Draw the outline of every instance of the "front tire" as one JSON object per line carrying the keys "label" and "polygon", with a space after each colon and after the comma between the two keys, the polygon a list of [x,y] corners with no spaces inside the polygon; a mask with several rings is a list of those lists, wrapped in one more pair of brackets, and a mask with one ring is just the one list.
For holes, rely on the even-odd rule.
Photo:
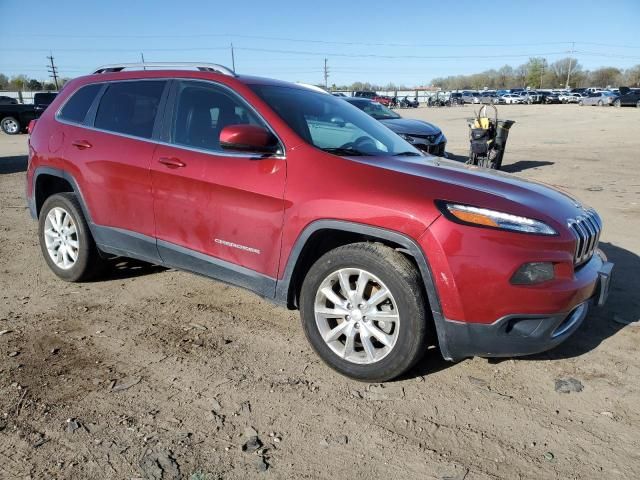
{"label": "front tire", "polygon": [[620,99],[616,99],[614,102],[614,107],[619,108],[621,107],[621,103]]}
{"label": "front tire", "polygon": [[601,107],[603,106],[603,102],[602,101],[598,101],[598,106]]}
{"label": "front tire", "polygon": [[79,203],[75,195],[71,193],[61,193],[50,196],[43,204],[39,217],[39,237],[42,253],[50,269],[60,278],[69,282],[76,282],[85,281],[96,277],[102,272],[105,264],[98,251]]}
{"label": "front tire", "polygon": [[13,117],[9,116],[3,118],[0,122],[0,127],[4,133],[10,135],[14,135],[20,133],[22,127],[19,121]]}
{"label": "front tire", "polygon": [[411,368],[422,356],[427,348],[427,302],[424,296],[420,275],[417,269],[402,253],[378,243],[357,243],[336,248],[323,255],[309,270],[302,286],[300,300],[302,323],[305,334],[313,348],[327,365],[342,374],[360,381],[381,382],[393,379]]}

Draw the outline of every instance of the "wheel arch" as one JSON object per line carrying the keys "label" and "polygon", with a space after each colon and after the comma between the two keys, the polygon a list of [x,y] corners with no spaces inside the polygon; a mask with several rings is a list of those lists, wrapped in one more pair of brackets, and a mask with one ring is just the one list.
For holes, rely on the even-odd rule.
{"label": "wheel arch", "polygon": [[76,194],[86,220],[91,225],[91,217],[87,208],[81,191],[73,175],[66,171],[59,169],[48,167],[38,167],[33,174],[32,196],[29,200],[29,206],[31,214],[34,219],[38,218],[43,204],[49,196],[59,193],[68,192]]}
{"label": "wheel arch", "polygon": [[451,359],[447,345],[447,340],[445,336],[444,319],[431,268],[426,255],[421,248],[413,239],[402,233],[393,230],[352,222],[328,219],[315,221],[306,227],[298,237],[289,255],[282,279],[277,281],[275,301],[292,309],[298,309],[298,299],[302,282],[307,271],[318,258],[331,249],[349,243],[354,243],[362,241],[373,241],[380,242],[402,252],[415,262],[423,281],[423,286],[432,316],[439,344],[444,359]]}

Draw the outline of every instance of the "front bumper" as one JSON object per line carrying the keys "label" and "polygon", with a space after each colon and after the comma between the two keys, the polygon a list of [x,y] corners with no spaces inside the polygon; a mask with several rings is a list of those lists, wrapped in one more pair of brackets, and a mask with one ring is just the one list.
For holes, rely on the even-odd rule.
{"label": "front bumper", "polygon": [[613,264],[603,258],[598,271],[598,276],[592,296],[567,311],[555,314],[540,314],[508,315],[491,324],[472,323],[455,321],[445,319],[442,324],[446,347],[442,352],[446,359],[456,361],[475,356],[486,357],[510,357],[536,354],[553,348],[566,340],[579,328],[591,307],[604,305],[608,295]]}

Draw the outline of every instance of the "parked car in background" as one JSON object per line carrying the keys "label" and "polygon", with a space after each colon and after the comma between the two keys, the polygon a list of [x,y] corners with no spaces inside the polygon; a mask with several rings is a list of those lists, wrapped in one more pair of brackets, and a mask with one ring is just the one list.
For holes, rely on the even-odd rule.
{"label": "parked car in background", "polygon": [[5,105],[13,105],[18,104],[18,102],[15,98],[7,96],[0,96],[0,104]]}
{"label": "parked car in background", "polygon": [[[433,345],[449,362],[472,357],[508,357],[534,354],[559,346],[579,329],[592,306],[605,304],[613,266],[598,248],[603,224],[597,212],[564,193],[543,184],[442,159],[427,158],[411,144],[368,115],[339,98],[292,83],[240,75],[221,65],[191,64],[194,71],[176,72],[187,65],[150,64],[104,66],[89,75],[72,79],[31,130],[25,190],[44,262],[61,281],[80,282],[98,278],[105,269],[105,256],[125,256],[196,273],[248,289],[287,308],[300,310],[303,333],[322,360],[341,374],[370,383],[388,381],[411,369]],[[281,335],[273,348],[285,363],[287,347],[300,348],[300,336]],[[35,238],[25,237],[30,249]]]}
{"label": "parked car in background", "polygon": [[391,98],[385,96],[379,95],[375,92],[371,91],[355,91],[353,97],[366,98],[377,102],[386,106],[389,106],[392,100]]}
{"label": "parked car in background", "polygon": [[633,106],[640,108],[640,89],[631,89],[627,87],[619,87],[620,95],[614,98],[613,103],[614,107]]}
{"label": "parked car in background", "polygon": [[526,96],[526,103],[533,104],[535,104],[542,103],[544,99],[544,92],[540,92],[533,90],[528,90],[530,91],[526,91],[525,98]]}
{"label": "parked car in background", "polygon": [[346,97],[345,100],[371,116],[382,123],[407,141],[416,148],[427,153],[437,156],[445,156],[446,144],[447,140],[440,128],[430,123],[419,120],[403,118],[395,112],[384,106],[376,102],[367,99],[351,97]]}
{"label": "parked car in background", "polygon": [[570,92],[562,92],[558,94],[558,97],[561,103],[571,103],[567,100],[569,100],[569,97],[573,97],[575,95]]}
{"label": "parked car in background", "polygon": [[0,104],[0,129],[5,133],[11,135],[26,131],[30,121],[38,118],[46,108],[54,99],[57,94],[40,93],[36,93],[34,99],[39,104],[20,104],[14,103],[4,104]]}
{"label": "parked car in background", "polygon": [[616,96],[610,92],[606,91],[599,91],[597,92],[591,93],[586,97],[579,100],[578,104],[588,106],[608,106],[612,104]]}
{"label": "parked car in background", "polygon": [[480,97],[478,92],[463,92],[462,97],[462,99],[463,103],[467,103],[476,104],[480,103]]}
{"label": "parked car in background", "polygon": [[449,95],[448,103],[449,105],[464,104],[463,95],[461,92],[451,92]]}
{"label": "parked car in background", "polygon": [[511,104],[520,104],[524,103],[524,101],[523,97],[517,94],[511,93],[503,95],[500,99],[500,103]]}
{"label": "parked car in background", "polygon": [[479,103],[486,104],[494,104],[499,103],[498,98],[498,97],[495,92],[484,92],[480,94],[479,99]]}
{"label": "parked car in background", "polygon": [[561,103],[560,97],[558,94],[551,92],[547,92],[542,95],[541,94],[541,99],[542,103],[548,104]]}

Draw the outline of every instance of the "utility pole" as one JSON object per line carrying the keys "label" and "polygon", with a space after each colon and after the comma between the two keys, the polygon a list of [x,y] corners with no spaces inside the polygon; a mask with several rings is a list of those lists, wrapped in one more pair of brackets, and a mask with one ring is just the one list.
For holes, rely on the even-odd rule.
{"label": "utility pole", "polygon": [[50,77],[53,78],[56,89],[57,90],[59,89],[58,80],[58,75],[57,68],[54,63],[54,58],[50,51],[50,56],[45,57],[50,60],[50,65],[47,65],[48,72],[50,73]]}
{"label": "utility pole", "polygon": [[144,64],[145,64],[144,54],[141,51],[141,61],[143,65],[143,70],[146,70],[146,68]]}
{"label": "utility pole", "polygon": [[231,51],[232,65],[232,69],[235,73],[235,63],[234,50],[233,43],[231,43]]}
{"label": "utility pole", "polygon": [[[569,64],[568,68],[566,84],[565,85],[565,89],[569,89],[569,84],[572,67],[572,56],[570,56],[569,59]],[[574,55],[575,51],[575,42],[572,42],[572,48],[570,54],[570,55]]]}
{"label": "utility pole", "polygon": [[324,61],[324,81],[325,89],[329,88],[328,87],[328,82],[329,72],[327,64],[327,58],[325,58]]}

